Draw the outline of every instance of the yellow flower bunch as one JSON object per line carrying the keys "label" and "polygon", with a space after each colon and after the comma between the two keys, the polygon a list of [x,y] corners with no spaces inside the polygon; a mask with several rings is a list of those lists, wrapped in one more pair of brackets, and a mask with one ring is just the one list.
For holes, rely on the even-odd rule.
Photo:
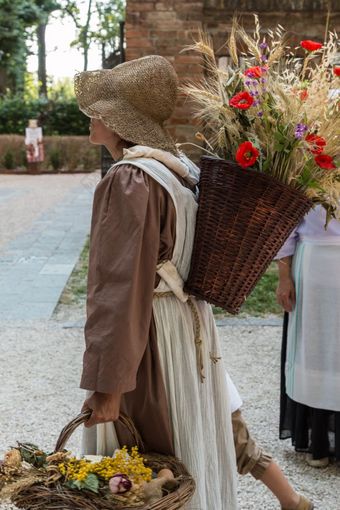
{"label": "yellow flower bunch", "polygon": [[106,481],[112,478],[115,474],[122,473],[128,476],[133,482],[137,484],[144,481],[149,482],[152,478],[152,470],[144,465],[144,459],[140,455],[137,447],[132,448],[130,454],[125,446],[124,447],[115,453],[114,457],[105,457],[99,462],[93,463],[85,459],[81,459],[71,458],[62,463],[58,464],[59,471],[64,476],[66,480],[79,481],[84,481],[87,477],[91,473]]}

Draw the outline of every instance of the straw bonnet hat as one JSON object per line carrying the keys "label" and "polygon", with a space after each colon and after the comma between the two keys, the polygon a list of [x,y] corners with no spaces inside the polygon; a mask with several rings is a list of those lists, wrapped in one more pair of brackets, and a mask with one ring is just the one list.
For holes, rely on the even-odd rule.
{"label": "straw bonnet hat", "polygon": [[163,126],[164,122],[171,116],[176,103],[178,80],[174,68],[164,57],[152,55],[121,64],[112,69],[105,69],[94,71],[85,71],[75,75],[75,92],[80,110],[88,116],[100,119],[123,139],[135,144],[149,146],[176,153],[178,153],[174,142]]}
{"label": "straw bonnet hat", "polygon": [[38,120],[36,119],[29,119],[29,122],[28,127],[31,128],[37,128],[38,126]]}

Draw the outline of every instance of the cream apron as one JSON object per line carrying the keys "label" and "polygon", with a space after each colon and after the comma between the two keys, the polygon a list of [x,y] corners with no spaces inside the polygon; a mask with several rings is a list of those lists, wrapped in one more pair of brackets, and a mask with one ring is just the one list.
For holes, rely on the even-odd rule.
{"label": "cream apron", "polygon": [[303,239],[298,243],[293,262],[293,274],[296,290],[296,305],[289,317],[287,344],[286,371],[286,390],[289,397],[298,402],[316,408],[336,411],[340,411],[340,237],[329,245],[327,240]]}
{"label": "cream apron", "polygon": [[[163,261],[156,270],[161,279],[156,289],[153,304],[153,313],[157,334],[158,346],[174,436],[175,453],[184,463],[195,479],[197,487],[191,502],[186,506],[186,510],[233,510],[237,508],[236,497],[237,485],[236,462],[231,419],[230,391],[234,398],[233,410],[241,405],[241,401],[224,368],[218,336],[211,308],[207,303],[190,298],[183,292],[183,284],[188,274],[193,243],[197,205],[195,195],[181,184],[165,165],[151,158],[123,159],[119,164],[131,164],[141,169],[165,188],[172,198],[176,211],[176,240],[171,261]],[[113,449],[118,446],[113,424],[106,423],[85,431],[85,450],[89,453],[112,454]],[[228,379],[231,386],[228,390]]]}

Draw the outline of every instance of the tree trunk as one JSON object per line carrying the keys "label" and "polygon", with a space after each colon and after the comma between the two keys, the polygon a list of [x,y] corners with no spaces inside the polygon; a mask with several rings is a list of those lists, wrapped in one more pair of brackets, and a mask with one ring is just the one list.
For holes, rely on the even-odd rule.
{"label": "tree trunk", "polygon": [[105,62],[106,56],[105,45],[106,47],[105,43],[102,43],[101,46],[101,55],[102,65],[103,69],[105,66]]}
{"label": "tree trunk", "polygon": [[92,13],[91,11],[92,5],[92,0],[88,0],[88,7],[86,23],[84,27],[84,35],[83,39],[84,43],[84,71],[86,71],[88,67],[88,54],[89,48],[88,35],[90,24],[91,17]]}
{"label": "tree trunk", "polygon": [[38,25],[37,30],[38,54],[38,71],[39,91],[39,95],[47,98],[47,83],[46,60],[46,42],[45,37],[47,22]]}
{"label": "tree trunk", "polygon": [[8,86],[8,76],[6,71],[4,68],[0,68],[0,95],[5,93]]}

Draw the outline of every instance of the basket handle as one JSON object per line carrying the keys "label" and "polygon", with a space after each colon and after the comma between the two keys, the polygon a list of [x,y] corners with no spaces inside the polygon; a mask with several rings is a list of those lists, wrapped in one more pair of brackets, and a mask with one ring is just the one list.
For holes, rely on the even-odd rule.
{"label": "basket handle", "polygon": [[[89,419],[92,413],[91,409],[82,412],[78,415],[65,426],[62,430],[57,441],[54,452],[58,452],[63,450],[67,442],[73,433],[78,427]],[[121,413],[117,421],[121,423],[128,430],[132,437],[135,444],[138,448],[141,453],[145,452],[144,444],[142,439],[131,418],[123,413]]]}

